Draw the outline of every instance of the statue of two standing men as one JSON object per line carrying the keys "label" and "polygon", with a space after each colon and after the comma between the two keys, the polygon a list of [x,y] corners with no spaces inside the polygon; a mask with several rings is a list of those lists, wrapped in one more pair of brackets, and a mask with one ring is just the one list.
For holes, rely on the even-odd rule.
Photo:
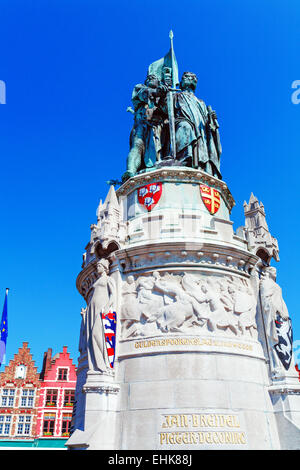
{"label": "statue of two standing men", "polygon": [[[145,83],[136,85],[133,91],[132,98],[134,109],[134,123],[130,137],[130,150],[127,160],[127,170],[123,176],[123,182],[141,170],[154,167],[158,164],[162,166],[170,164],[202,169],[209,174],[221,179],[220,166],[220,156],[222,152],[219,133],[219,126],[215,112],[201,100],[194,95],[197,84],[197,76],[190,72],[185,72],[182,76],[179,89],[175,90],[171,85],[172,68],[163,67],[161,78],[154,74],[148,73]],[[176,150],[170,158],[170,112],[167,101],[167,94],[172,92],[172,100]]]}

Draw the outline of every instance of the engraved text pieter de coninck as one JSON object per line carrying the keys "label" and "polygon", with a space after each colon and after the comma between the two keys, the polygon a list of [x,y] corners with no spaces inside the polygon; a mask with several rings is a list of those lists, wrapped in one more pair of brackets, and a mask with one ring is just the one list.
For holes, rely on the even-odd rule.
{"label": "engraved text pieter de coninck", "polygon": [[159,434],[159,442],[161,446],[178,445],[245,445],[247,442],[245,432],[241,430],[239,416],[236,414],[197,414],[177,414],[163,415],[163,421],[161,426],[162,430]]}

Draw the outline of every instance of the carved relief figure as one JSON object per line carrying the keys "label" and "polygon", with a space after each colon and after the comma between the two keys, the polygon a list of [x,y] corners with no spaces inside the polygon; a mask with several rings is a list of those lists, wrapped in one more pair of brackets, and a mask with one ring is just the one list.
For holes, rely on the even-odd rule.
{"label": "carved relief figure", "polygon": [[202,324],[206,324],[211,331],[214,331],[218,328],[226,330],[228,328],[235,334],[237,334],[237,329],[234,323],[233,318],[224,307],[223,296],[219,281],[213,283],[211,280],[203,281],[195,281],[191,275],[185,275],[183,278],[183,285],[187,291],[197,302],[193,304],[196,315],[198,320],[202,321]]}
{"label": "carved relief figure", "polygon": [[225,308],[228,312],[231,312],[238,335],[248,334],[252,337],[257,337],[257,328],[255,319],[256,313],[256,299],[247,284],[239,283],[233,281],[227,286],[223,286],[221,300],[224,304]]}
{"label": "carved relief figure", "polygon": [[93,370],[103,372],[107,372],[109,369],[109,364],[106,347],[101,314],[116,310],[115,309],[116,290],[114,281],[108,276],[109,268],[109,263],[107,259],[102,259],[97,262],[97,271],[99,278],[94,282],[92,294],[90,301],[87,308],[86,319],[86,330],[88,357],[89,370]]}
{"label": "carved relief figure", "polygon": [[159,330],[163,333],[172,332],[195,332],[199,328],[206,327],[208,331],[216,332],[221,330],[230,332],[236,335],[243,335],[247,333],[251,336],[255,336],[256,332],[255,316],[256,312],[256,299],[246,281],[243,282],[229,277],[216,277],[212,279],[208,279],[204,276],[186,273],[182,275],[166,273],[164,275],[154,272],[152,276],[141,276],[135,282],[131,279],[129,288],[129,279],[124,286],[122,309],[123,339],[138,335],[157,334]]}
{"label": "carved relief figure", "polygon": [[204,281],[201,285],[202,297],[203,301],[207,302],[209,306],[209,312],[206,318],[200,315],[200,319],[201,318],[206,319],[208,327],[212,330],[215,331],[217,327],[226,330],[228,327],[233,333],[237,334],[237,330],[234,324],[232,316],[226,311],[222,303],[221,299],[221,295],[216,290],[210,280],[205,283]]}
{"label": "carved relief figure", "polygon": [[158,310],[157,319],[157,325],[163,332],[174,331],[181,331],[181,327],[185,324],[187,326],[186,322],[192,319],[194,315],[193,306],[193,299],[186,293],[184,291],[181,285],[176,282],[171,282],[164,278],[161,278],[157,272],[155,274],[155,289],[162,293],[164,296],[164,305]]}
{"label": "carved relief figure", "polygon": [[138,332],[138,326],[140,323],[140,319],[141,313],[139,303],[137,297],[137,287],[133,276],[129,275],[127,281],[123,287],[123,299],[121,311],[121,316],[122,334],[123,338],[127,338],[136,335]]}
{"label": "carved relief figure", "polygon": [[257,327],[255,319],[256,313],[256,307],[257,301],[253,295],[250,289],[242,290],[241,288],[236,294],[234,313],[239,318],[238,325],[240,329],[242,334],[248,332],[250,336],[257,338]]}
{"label": "carved relief figure", "polygon": [[156,273],[152,277],[140,277],[138,280],[138,300],[140,304],[141,311],[142,317],[141,319],[142,323],[151,323],[156,321],[159,315],[158,312],[160,308],[163,304],[163,299],[154,289],[155,282],[156,278]]}

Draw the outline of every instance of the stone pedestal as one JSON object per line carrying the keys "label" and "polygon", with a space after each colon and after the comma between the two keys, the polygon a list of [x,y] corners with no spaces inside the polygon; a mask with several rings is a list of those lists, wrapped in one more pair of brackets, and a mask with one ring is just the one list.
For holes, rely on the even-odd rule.
{"label": "stone pedestal", "polygon": [[[83,268],[77,279],[77,287],[88,304],[96,274],[95,268],[97,259],[104,256],[110,260],[110,275],[117,287],[116,309],[117,319],[115,364],[109,376],[88,371],[85,351],[81,350],[74,431],[68,443],[69,448],[112,449],[278,449],[300,448],[300,412],[299,381],[292,361],[288,371],[282,370],[276,378],[270,366],[270,351],[259,293],[259,274],[256,268],[259,258],[249,246],[244,230],[234,231],[230,216],[234,201],[226,183],[195,169],[170,167],[140,174],[126,181],[104,205],[115,210],[108,223],[99,217],[84,256]],[[216,190],[219,195],[220,208],[212,214],[200,192],[200,184]],[[159,185],[160,197],[149,211],[141,198],[150,184]]]}

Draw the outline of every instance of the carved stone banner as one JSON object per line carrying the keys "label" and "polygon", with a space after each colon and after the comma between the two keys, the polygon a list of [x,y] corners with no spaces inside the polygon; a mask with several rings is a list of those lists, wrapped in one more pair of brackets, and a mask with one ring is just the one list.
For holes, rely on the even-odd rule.
{"label": "carved stone banner", "polygon": [[112,369],[114,366],[115,355],[116,333],[116,312],[110,312],[106,314],[102,312],[102,319],[104,332],[105,340],[107,351],[108,358],[110,366]]}

